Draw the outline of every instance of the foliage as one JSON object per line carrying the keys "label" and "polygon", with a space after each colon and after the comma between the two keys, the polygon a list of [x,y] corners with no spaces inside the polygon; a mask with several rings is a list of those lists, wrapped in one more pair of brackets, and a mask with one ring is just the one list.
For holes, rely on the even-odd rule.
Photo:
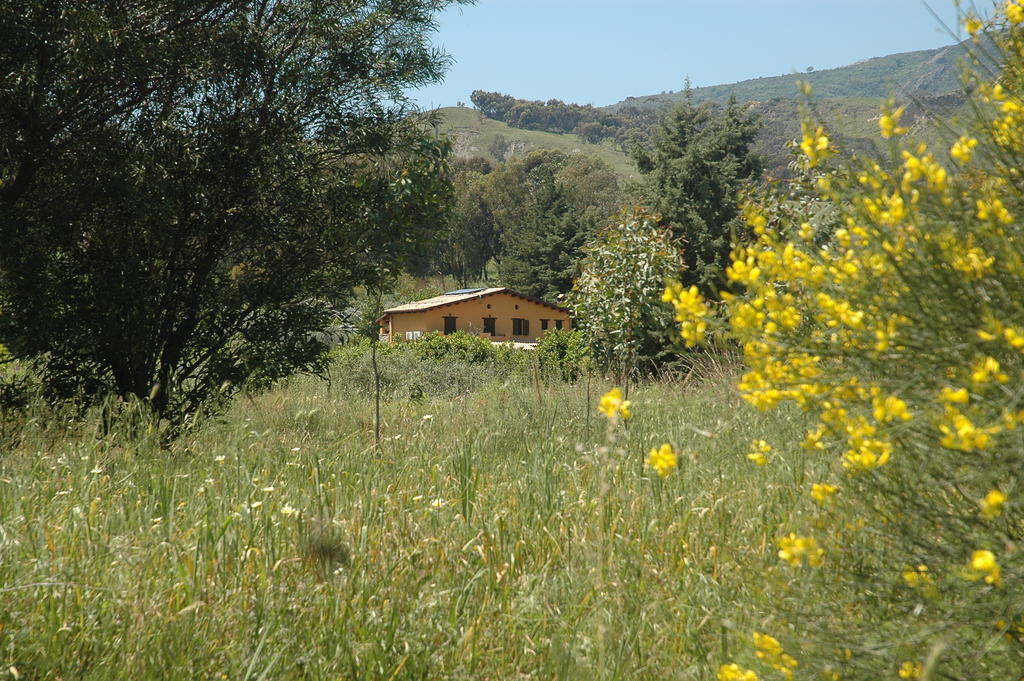
{"label": "foliage", "polygon": [[422,359],[441,360],[452,359],[469,363],[483,364],[493,361],[495,354],[494,344],[487,339],[472,335],[460,330],[454,333],[445,335],[436,332],[427,334],[413,343],[416,355]]}
{"label": "foliage", "polygon": [[584,363],[588,355],[583,335],[578,330],[554,329],[549,329],[538,340],[535,350],[541,372],[547,377],[555,377],[563,381],[572,382],[578,379],[583,370]]}
{"label": "foliage", "polygon": [[683,267],[683,257],[671,233],[657,224],[657,219],[640,208],[634,208],[613,219],[584,249],[585,257],[569,299],[575,322],[591,355],[602,369],[615,373],[620,383],[637,370],[650,370],[662,352],[671,345],[672,316],[670,310],[659,302],[659,298],[668,280],[678,277]]}
{"label": "foliage", "polygon": [[705,295],[715,297],[724,281],[724,269],[728,259],[731,237],[740,235],[742,221],[738,214],[739,191],[744,182],[759,178],[761,161],[749,150],[758,129],[758,122],[733,99],[721,113],[713,115],[710,108],[687,100],[663,119],[655,136],[651,150],[638,150],[635,154],[639,170],[644,176],[640,189],[642,200],[670,226],[675,237],[682,239],[685,268],[679,280],[686,286],[697,285]]}
{"label": "foliage", "polygon": [[449,217],[445,244],[441,252],[441,268],[443,272],[453,275],[460,285],[466,286],[472,281],[485,279],[488,262],[500,259],[501,252],[500,233],[489,198],[489,185],[486,175],[492,171],[489,163],[478,158],[472,160],[453,163],[455,171],[453,183],[455,199],[453,209]]}
{"label": "foliage", "polygon": [[[722,330],[743,347],[749,370],[738,383],[744,398],[763,412],[795,403],[813,419],[799,452],[789,443],[764,437],[759,452],[766,466],[824,458],[832,470],[799,482],[808,501],[777,540],[780,558],[793,567],[776,590],[774,631],[808,676],[870,680],[885,675],[910,679],[995,680],[1024,668],[1024,552],[1024,507],[1020,506],[1024,415],[1020,385],[1024,369],[1024,256],[1019,223],[1024,213],[1024,4],[1011,0],[1001,5],[989,27],[1004,66],[996,81],[971,72],[966,76],[976,117],[962,124],[948,148],[934,151],[908,137],[898,106],[884,109],[877,123],[888,159],[830,165],[835,149],[826,129],[805,118],[803,148],[808,166],[826,168],[816,191],[838,208],[843,226],[829,243],[816,242],[814,225],[778,209],[772,199],[750,207],[748,217],[758,242],[736,248],[727,276],[747,292],[728,301]],[[690,329],[716,324],[700,301],[684,301],[676,288],[671,295]],[[967,31],[978,34],[983,22],[967,14]]]}
{"label": "foliage", "polygon": [[355,284],[372,280],[430,241],[449,189],[444,178],[445,145],[428,139],[408,118],[403,88],[437,79],[445,59],[425,42],[436,12],[449,2],[410,0],[179,3],[151,0],[130,3],[82,2],[59,12],[34,0],[18,0],[0,9],[0,192],[0,289],[4,295],[0,337],[15,356],[34,361],[54,396],[90,398],[107,393],[138,396],[175,423],[202,407],[211,408],[250,380],[265,382],[299,371],[322,370],[324,345],[315,334],[334,319],[333,305],[342,302]]}
{"label": "foliage", "polygon": [[488,177],[492,210],[501,233],[502,249],[499,271],[503,284],[527,295],[552,301],[569,291],[578,268],[582,245],[617,205],[619,194],[618,183],[610,169],[598,159],[544,149],[513,160]]}

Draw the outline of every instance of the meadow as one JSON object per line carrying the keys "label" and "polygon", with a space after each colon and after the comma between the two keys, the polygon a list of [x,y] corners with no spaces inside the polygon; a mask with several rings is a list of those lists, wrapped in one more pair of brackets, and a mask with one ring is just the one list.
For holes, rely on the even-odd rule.
{"label": "meadow", "polygon": [[[481,376],[475,386],[451,380],[452,366],[435,392],[392,390],[383,402],[383,442],[374,446],[373,402],[360,372],[341,366],[332,382],[300,377],[262,394],[239,400],[223,418],[205,421],[165,449],[153,428],[104,428],[98,414],[63,422],[36,408],[7,430],[0,464],[0,678],[48,679],[169,678],[226,679],[707,679],[726,661],[749,654],[749,634],[771,616],[769,584],[785,584],[788,567],[777,559],[776,534],[810,502],[805,489],[814,478],[815,456],[757,466],[743,456],[756,436],[797,442],[805,424],[798,410],[761,414],[741,401],[735,388],[737,368],[713,361],[685,376],[640,384],[632,389],[633,419],[611,425],[595,408],[606,381],[546,382],[527,372]],[[679,468],[663,479],[644,463],[648,451],[666,441],[680,452]]]}

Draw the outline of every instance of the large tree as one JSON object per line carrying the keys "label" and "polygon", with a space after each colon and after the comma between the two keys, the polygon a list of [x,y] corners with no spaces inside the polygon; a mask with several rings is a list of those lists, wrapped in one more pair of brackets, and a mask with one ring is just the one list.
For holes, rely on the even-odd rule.
{"label": "large tree", "polygon": [[568,154],[553,150],[540,150],[512,160],[489,176],[489,198],[502,241],[502,251],[499,271],[504,284],[529,295],[551,300],[570,291],[582,254],[582,246],[618,207],[621,193],[613,171],[599,159],[580,154]]}
{"label": "large tree", "polygon": [[663,222],[671,227],[675,236],[683,241],[685,268],[679,275],[686,286],[697,284],[705,295],[716,298],[722,285],[724,268],[728,261],[733,235],[739,235],[744,228],[739,212],[739,191],[744,182],[757,178],[762,171],[762,162],[750,150],[760,123],[733,99],[718,113],[709,104],[695,104],[688,98],[661,121],[650,149],[638,149],[634,154],[642,177],[639,199],[662,217]]}
{"label": "large tree", "polygon": [[444,144],[427,140],[410,118],[405,89],[439,78],[446,58],[427,43],[436,11],[459,0],[227,0],[186,3],[168,0],[50,2],[11,0],[0,7],[0,243],[0,339],[15,355],[36,362],[49,390],[59,395],[116,393],[146,398],[157,411],[176,421],[255,376],[269,379],[320,366],[323,348],[315,332],[329,323],[332,307],[357,284],[378,278],[429,240],[448,199]]}

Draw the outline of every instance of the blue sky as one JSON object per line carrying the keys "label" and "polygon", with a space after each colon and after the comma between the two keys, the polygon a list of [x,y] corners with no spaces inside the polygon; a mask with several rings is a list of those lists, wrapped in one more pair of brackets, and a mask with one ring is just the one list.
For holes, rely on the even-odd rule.
{"label": "blue sky", "polygon": [[[455,59],[443,83],[410,93],[423,109],[468,102],[474,89],[505,92],[524,99],[551,99],[601,106],[636,96],[681,89],[687,75],[694,86],[728,83],[756,77],[803,72],[809,65],[821,71],[875,56],[937,47],[954,42],[921,0],[479,0],[477,5],[452,9],[442,14],[435,42]],[[928,5],[955,31],[957,12],[951,0],[929,0]]]}

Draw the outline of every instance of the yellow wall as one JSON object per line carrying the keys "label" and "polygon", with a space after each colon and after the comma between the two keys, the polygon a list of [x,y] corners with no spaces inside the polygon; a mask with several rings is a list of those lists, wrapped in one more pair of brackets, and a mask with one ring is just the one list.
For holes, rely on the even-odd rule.
{"label": "yellow wall", "polygon": [[[414,312],[390,313],[389,318],[394,340],[403,340],[407,331],[420,331],[425,334],[432,331],[444,332],[444,316],[456,316],[456,329],[469,333],[483,336],[483,318],[489,316],[495,318],[495,336],[486,336],[497,341],[535,342],[542,333],[541,320],[547,318],[549,330],[555,328],[554,320],[562,319],[564,329],[569,329],[571,324],[566,313],[504,293],[498,293],[462,301],[443,307]],[[514,318],[529,319],[529,334],[524,336],[512,336]],[[388,333],[388,321],[386,319],[381,332]]]}

